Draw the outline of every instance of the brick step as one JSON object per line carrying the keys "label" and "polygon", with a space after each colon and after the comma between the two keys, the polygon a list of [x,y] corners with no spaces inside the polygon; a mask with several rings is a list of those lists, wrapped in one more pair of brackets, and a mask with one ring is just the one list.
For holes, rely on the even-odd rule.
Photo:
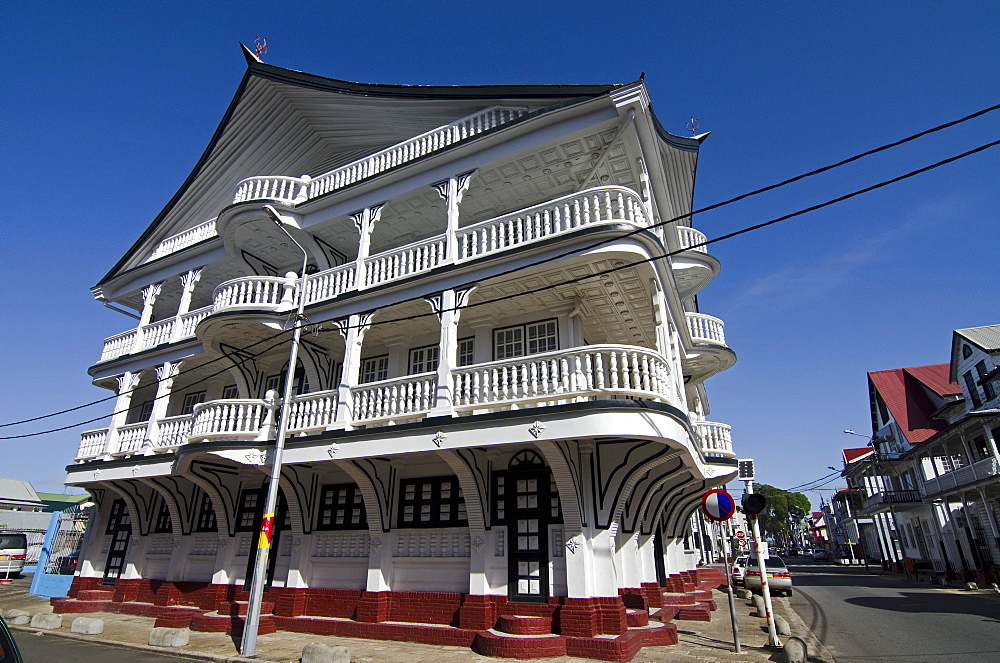
{"label": "brick step", "polygon": [[[235,616],[244,616],[248,613],[249,601],[223,601],[217,604],[217,612],[220,614]],[[274,612],[275,602],[263,601],[261,604],[261,615],[270,614]]]}
{"label": "brick step", "polygon": [[82,590],[77,593],[76,599],[82,601],[111,601],[114,597],[114,590]]}
{"label": "brick step", "polygon": [[472,644],[473,650],[485,656],[508,658],[526,659],[547,658],[567,655],[567,639],[558,635],[514,636],[492,631],[478,633]]}
{"label": "brick step", "polygon": [[682,606],[664,606],[664,607],[650,614],[650,619],[666,623],[674,619],[679,611],[684,608]]}
{"label": "brick step", "polygon": [[80,614],[102,612],[106,612],[111,604],[111,601],[81,601],[79,600],[60,597],[50,599],[50,603],[53,608],[53,612],[57,614]]}
{"label": "brick step", "polygon": [[674,618],[678,620],[689,621],[711,621],[711,607],[698,602],[695,606],[683,606]]}
{"label": "brick step", "polygon": [[506,634],[523,635],[550,635],[552,632],[552,621],[551,617],[537,616],[501,615],[496,621],[495,630]]}
{"label": "brick step", "polygon": [[[219,632],[231,635],[238,635],[242,633],[245,620],[240,617],[213,612],[211,613],[194,615],[191,620],[189,628],[193,631],[206,632]],[[274,616],[261,614],[258,629],[258,634],[269,634],[277,631],[277,623]]]}
{"label": "brick step", "polygon": [[647,610],[633,609],[626,609],[626,625],[631,628],[645,626],[649,625],[649,614]]}
{"label": "brick step", "polygon": [[672,593],[664,592],[661,596],[661,606],[682,606],[693,605],[696,603],[696,599],[690,594],[684,593]]}
{"label": "brick step", "polygon": [[157,616],[154,625],[155,627],[186,628],[190,627],[192,621],[195,616],[203,613],[204,611],[198,608],[190,607],[168,607],[163,610]]}

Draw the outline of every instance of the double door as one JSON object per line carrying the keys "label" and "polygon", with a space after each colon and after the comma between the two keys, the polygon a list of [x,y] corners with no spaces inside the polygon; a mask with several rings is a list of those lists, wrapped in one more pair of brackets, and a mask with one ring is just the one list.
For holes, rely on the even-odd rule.
{"label": "double door", "polygon": [[545,468],[505,472],[498,484],[502,486],[503,520],[507,522],[508,590],[510,600],[524,602],[545,602],[549,596],[549,526],[552,521],[552,502],[550,472]]}

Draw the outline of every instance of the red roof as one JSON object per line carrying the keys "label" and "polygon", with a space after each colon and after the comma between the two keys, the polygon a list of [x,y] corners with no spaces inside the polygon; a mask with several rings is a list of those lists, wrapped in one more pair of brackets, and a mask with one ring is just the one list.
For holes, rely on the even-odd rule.
{"label": "red roof", "polygon": [[962,393],[958,384],[950,380],[950,364],[940,364],[872,372],[868,373],[869,380],[883,400],[907,441],[912,445],[922,442],[945,428],[946,422],[935,419],[931,416],[938,408],[928,395],[925,389],[941,398]]}
{"label": "red roof", "polygon": [[844,449],[843,452],[845,463],[851,463],[873,452],[872,447],[866,447],[862,448],[858,448]]}

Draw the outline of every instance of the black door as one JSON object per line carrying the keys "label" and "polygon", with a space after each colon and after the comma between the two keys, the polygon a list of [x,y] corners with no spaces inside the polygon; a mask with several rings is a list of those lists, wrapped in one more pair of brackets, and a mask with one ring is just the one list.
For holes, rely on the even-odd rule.
{"label": "black door", "polygon": [[508,587],[509,600],[523,602],[546,602],[549,596],[549,526],[554,522],[562,522],[558,495],[552,483],[550,471],[533,451],[522,451],[514,456],[507,471],[495,473],[495,522],[507,525]]}
{"label": "black door", "polygon": [[111,515],[105,532],[112,536],[105,567],[102,584],[113,585],[120,576],[124,568],[128,545],[132,530],[130,520],[130,516],[123,500],[117,499],[112,503]]}

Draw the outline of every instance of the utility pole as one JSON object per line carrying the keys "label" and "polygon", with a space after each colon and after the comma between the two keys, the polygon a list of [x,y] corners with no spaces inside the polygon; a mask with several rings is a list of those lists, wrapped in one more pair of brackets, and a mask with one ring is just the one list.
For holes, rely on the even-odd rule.
{"label": "utility pole", "polygon": [[760,495],[755,499],[747,499],[753,494],[754,467],[752,459],[738,461],[738,478],[744,482],[746,488],[744,498],[744,512],[750,522],[757,562],[761,578],[761,589],[764,600],[766,616],[768,625],[769,640],[768,644],[773,647],[780,647],[782,644],[777,635],[772,603],[768,582],[764,549],[757,515],[762,509],[764,505],[764,498]]}

